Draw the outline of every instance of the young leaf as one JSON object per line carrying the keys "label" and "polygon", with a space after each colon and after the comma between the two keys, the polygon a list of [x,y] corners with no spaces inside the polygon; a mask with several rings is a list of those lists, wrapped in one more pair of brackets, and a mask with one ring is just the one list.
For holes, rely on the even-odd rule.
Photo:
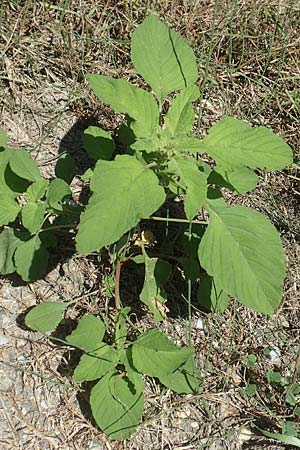
{"label": "young leaf", "polygon": [[156,258],[150,258],[145,254],[144,264],[145,262],[145,279],[143,289],[140,295],[140,299],[143,303],[147,305],[150,311],[153,315],[153,320],[158,321],[163,320],[166,316],[166,309],[164,306],[165,299],[161,296],[160,289],[161,285],[165,283],[171,272],[171,267],[169,263],[160,259]]}
{"label": "young leaf", "polygon": [[216,160],[217,164],[225,170],[231,170],[236,167],[247,166],[254,169],[257,168],[273,170],[281,169],[291,164],[293,156],[291,148],[288,145],[282,138],[276,135],[269,129],[265,127],[258,127],[254,128],[238,119],[229,117],[220,121],[210,129],[208,135],[203,139],[202,143],[203,147],[202,151],[207,153]]}
{"label": "young leaf", "polygon": [[97,349],[93,351],[93,354],[84,354],[81,358],[74,372],[73,378],[76,382],[91,381],[95,380],[100,378],[115,367],[118,362],[118,354],[113,348],[102,342],[100,342]]}
{"label": "young leaf", "polygon": [[159,378],[162,384],[176,392],[182,394],[197,394],[200,390],[203,383],[203,379],[199,370],[195,365],[194,358],[190,358],[189,360],[173,372],[165,376]]}
{"label": "young leaf", "polygon": [[9,162],[10,167],[13,172],[20,177],[25,179],[29,181],[36,181],[42,179],[36,162],[30,158],[30,156],[28,152],[22,149],[18,150],[14,150],[11,155]]}
{"label": "young leaf", "polygon": [[31,184],[26,191],[26,197],[28,202],[36,202],[38,201],[44,196],[49,183],[48,180],[40,180]]}
{"label": "young leaf", "polygon": [[209,207],[210,221],[199,247],[199,259],[201,265],[209,275],[213,277],[218,286],[230,295],[238,299],[247,306],[259,312],[271,314],[277,309],[280,303],[285,270],[284,255],[279,235],[274,227],[265,216],[244,206],[222,207],[215,205]]}
{"label": "young leaf", "polygon": [[47,194],[47,198],[49,206],[53,208],[54,210],[59,211],[63,211],[63,209],[62,202],[65,197],[70,195],[71,191],[69,186],[64,180],[57,178],[58,179],[53,179],[50,183]]}
{"label": "young leaf", "polygon": [[8,139],[6,135],[2,129],[0,129],[0,147],[5,147],[8,141]]}
{"label": "young leaf", "polygon": [[23,206],[21,212],[22,219],[22,223],[25,228],[32,233],[33,233],[37,232],[40,228],[44,219],[44,217],[46,210],[46,204],[38,203],[34,203],[30,202]]}
{"label": "young leaf", "polygon": [[102,102],[110,104],[115,112],[124,113],[128,114],[134,121],[130,125],[136,136],[141,137],[151,136],[158,125],[158,106],[153,97],[150,93],[129,83],[125,80],[108,77],[100,75],[89,74],[88,77],[90,85],[97,96]]}
{"label": "young leaf", "polygon": [[42,243],[38,235],[35,236],[19,245],[15,252],[14,259],[17,273],[21,276],[24,281],[33,281],[38,279],[42,277],[45,273],[47,269],[48,259],[48,253],[46,249]]}
{"label": "young leaf", "polygon": [[69,306],[69,303],[61,302],[51,302],[47,301],[40,304],[29,311],[25,318],[25,324],[33,330],[37,331],[46,332],[55,330],[62,318],[62,314],[65,309]]}
{"label": "young leaf", "polygon": [[180,157],[178,158],[173,158],[170,163],[169,167],[180,179],[180,183],[183,184],[186,189],[186,193],[184,201],[184,208],[186,216],[191,221],[196,215],[204,204],[207,194],[207,175],[199,170],[197,163],[192,159]]}
{"label": "young leaf", "polygon": [[125,307],[127,308],[122,308],[119,312],[116,322],[115,327],[115,342],[118,348],[122,348],[124,345],[126,341],[127,337],[127,331],[126,322],[128,314],[130,311],[130,307]]}
{"label": "young leaf", "polygon": [[126,439],[133,433],[141,421],[144,405],[143,389],[144,385],[142,378],[139,376],[133,388],[130,381],[115,371],[104,376],[91,390],[90,401],[92,412],[95,420],[103,432],[109,435],[111,439]]}
{"label": "young leaf", "polygon": [[76,167],[74,158],[71,155],[67,154],[62,154],[57,161],[55,168],[55,173],[56,177],[61,179],[65,181],[68,184],[70,184],[72,180],[76,173]]}
{"label": "young leaf", "polygon": [[238,193],[244,193],[252,191],[256,186],[258,182],[258,178],[256,174],[251,170],[246,167],[240,167],[235,170],[231,171],[223,170],[216,167],[214,171],[210,175],[208,181],[211,184],[215,184],[219,186],[227,188],[234,192],[235,191]]}
{"label": "young leaf", "polygon": [[300,439],[296,437],[277,433],[272,433],[261,429],[257,427],[256,427],[263,435],[270,438],[291,446],[296,446],[294,447],[300,448]]}
{"label": "young leaf", "polygon": [[172,135],[187,134],[191,132],[193,126],[194,120],[194,110],[192,104],[199,96],[199,88],[194,85],[189,87],[182,90],[173,101],[165,117],[165,125],[170,131]]}
{"label": "young leaf", "polygon": [[210,311],[217,313],[223,313],[227,308],[229,304],[228,296],[224,290],[219,288],[218,282],[208,275],[208,274],[204,273],[200,275],[200,283],[197,298],[200,305],[205,307]]}
{"label": "young leaf", "polygon": [[13,255],[16,249],[20,242],[20,240],[16,236],[13,229],[9,228],[4,229],[0,235],[0,272],[3,276],[15,272],[15,267],[13,259]]}
{"label": "young leaf", "polygon": [[80,319],[76,329],[70,335],[66,337],[66,341],[70,344],[80,348],[87,351],[92,351],[98,348],[100,344],[103,339],[106,329],[104,322],[93,315],[89,314]]}
{"label": "young leaf", "polygon": [[179,348],[168,339],[169,338],[157,329],[150,329],[150,330],[141,334],[132,346],[132,353],[134,365],[139,372],[150,376],[154,376],[160,378],[168,375],[173,372],[185,363],[194,353],[194,348]]}
{"label": "young leaf", "polygon": [[155,15],[150,15],[137,28],[132,35],[131,46],[131,57],[136,70],[147,82],[156,94],[161,104],[166,95],[172,92],[192,85],[198,79],[198,73],[197,66],[193,50],[189,47],[187,42],[165,24]]}
{"label": "young leaf", "polygon": [[110,160],[115,149],[115,144],[110,134],[104,130],[98,127],[94,126],[90,126],[84,131],[83,140],[83,145],[86,151],[90,157],[96,160]]}
{"label": "young leaf", "polygon": [[161,206],[165,199],[164,189],[159,185],[156,175],[133,157],[126,155],[116,156],[115,161],[98,161],[91,182],[91,189],[93,193],[86,209],[81,216],[77,240],[77,250],[82,253],[97,251],[103,247],[116,241],[125,233],[137,224],[141,218],[147,218]]}
{"label": "young leaf", "polygon": [[20,210],[21,209],[19,205],[12,197],[7,194],[3,194],[1,195],[0,206],[0,227],[4,225],[6,225],[15,220]]}

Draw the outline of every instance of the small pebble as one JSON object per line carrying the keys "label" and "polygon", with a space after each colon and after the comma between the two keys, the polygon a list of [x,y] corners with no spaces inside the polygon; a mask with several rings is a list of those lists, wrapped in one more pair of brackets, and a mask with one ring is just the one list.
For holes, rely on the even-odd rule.
{"label": "small pebble", "polygon": [[24,353],[20,353],[17,357],[17,362],[22,363],[24,363],[26,361],[26,357]]}
{"label": "small pebble", "polygon": [[1,334],[0,335],[0,346],[3,346],[9,343],[9,339]]}
{"label": "small pebble", "polygon": [[198,318],[196,324],[196,329],[200,330],[204,330],[204,323],[202,318]]}
{"label": "small pebble", "polygon": [[277,346],[273,346],[270,350],[270,352],[268,356],[268,358],[272,364],[279,366],[281,365],[281,353],[280,349]]}

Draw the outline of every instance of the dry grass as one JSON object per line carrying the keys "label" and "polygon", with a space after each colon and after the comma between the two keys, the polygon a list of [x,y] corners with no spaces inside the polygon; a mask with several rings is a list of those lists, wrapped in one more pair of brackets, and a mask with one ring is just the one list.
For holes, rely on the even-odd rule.
{"label": "dry grass", "polygon": [[[64,347],[58,348],[39,335],[22,330],[16,323],[17,315],[36,302],[46,299],[67,299],[83,296],[68,318],[74,320],[84,311],[94,312],[107,307],[100,269],[91,261],[74,257],[67,263],[62,263],[43,281],[27,286],[15,286],[13,281],[2,280],[0,318],[8,343],[1,348],[0,358],[6,363],[0,365],[0,376],[8,382],[1,385],[0,398],[0,442],[3,449],[156,449],[239,449],[243,448],[276,449],[288,447],[257,436],[253,423],[272,430],[279,430],[281,419],[296,420],[280,388],[272,388],[266,382],[266,371],[272,367],[286,376],[292,374],[299,382],[299,288],[300,284],[299,263],[299,189],[300,51],[300,2],[296,0],[194,0],[129,1],[59,0],[52,2],[33,0],[2,0],[0,10],[0,89],[1,125],[8,134],[12,146],[25,146],[41,164],[45,176],[53,176],[53,160],[61,150],[79,154],[82,149],[81,134],[87,123],[97,124],[112,132],[116,129],[116,120],[108,107],[99,104],[89,91],[85,78],[86,73],[93,72],[122,77],[138,82],[129,58],[129,34],[151,9],[159,12],[162,18],[188,39],[197,56],[202,96],[198,106],[195,130],[200,136],[217,120],[225,115],[233,115],[255,124],[267,125],[284,137],[294,150],[296,166],[284,173],[261,174],[259,188],[250,196],[236,198],[232,201],[247,203],[266,213],[281,232],[287,256],[288,269],[283,303],[278,313],[272,318],[265,318],[235,303],[221,316],[195,311],[191,324],[184,318],[171,318],[160,326],[180,344],[187,341],[187,328],[191,328],[199,364],[205,379],[204,393],[196,397],[182,397],[165,390],[154,381],[147,382],[145,423],[131,440],[121,443],[112,443],[95,428],[78,407],[78,387],[74,386],[67,368],[71,357]],[[280,349],[280,360],[277,367],[266,355],[265,349]],[[248,383],[257,385],[257,397],[247,397],[243,389]],[[251,370],[244,365],[248,354],[256,354],[257,364]],[[199,330],[196,326],[199,316],[204,321],[204,330]],[[140,323],[146,327],[152,322],[145,316]],[[246,440],[245,430],[251,430],[251,440]]]}

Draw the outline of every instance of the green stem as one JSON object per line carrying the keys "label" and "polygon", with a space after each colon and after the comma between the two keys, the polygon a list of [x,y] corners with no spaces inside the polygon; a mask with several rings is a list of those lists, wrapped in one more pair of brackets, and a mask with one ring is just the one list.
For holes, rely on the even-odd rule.
{"label": "green stem", "polygon": [[158,221],[173,222],[193,224],[201,224],[208,225],[208,222],[206,221],[191,220],[183,219],[169,218],[163,217],[151,216],[150,219]]}
{"label": "green stem", "polygon": [[192,229],[192,222],[190,219],[188,232],[189,250],[189,267],[188,288],[188,309],[189,329],[189,333],[188,337],[189,345],[190,347],[192,344],[192,297],[192,291],[191,272],[191,258],[192,260],[191,253],[191,249]]}

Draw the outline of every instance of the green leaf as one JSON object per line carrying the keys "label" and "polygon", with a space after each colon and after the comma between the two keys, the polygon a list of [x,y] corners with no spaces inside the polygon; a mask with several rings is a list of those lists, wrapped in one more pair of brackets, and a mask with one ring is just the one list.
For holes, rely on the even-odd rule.
{"label": "green leaf", "polygon": [[120,310],[115,324],[115,342],[118,348],[123,348],[127,338],[127,331],[126,322],[128,314],[130,311],[130,307],[125,307]]}
{"label": "green leaf", "polygon": [[3,276],[15,272],[15,267],[13,257],[15,251],[20,242],[19,238],[15,234],[13,229],[9,228],[8,229],[4,229],[0,235],[0,272]]}
{"label": "green leaf", "polygon": [[70,196],[71,192],[69,185],[63,180],[58,178],[57,179],[53,179],[50,183],[47,194],[47,198],[49,206],[53,208],[54,210],[59,211],[63,211],[64,209],[62,205],[62,201],[63,201],[65,197]]}
{"label": "green leaf", "polygon": [[49,183],[48,180],[40,180],[31,184],[26,191],[26,197],[28,202],[36,202],[40,200],[45,194]]}
{"label": "green leaf", "polygon": [[160,259],[156,258],[150,258],[145,254],[144,264],[145,262],[145,276],[144,285],[142,291],[140,295],[140,299],[143,303],[147,305],[150,311],[153,315],[153,320],[158,321],[163,320],[166,316],[166,309],[164,305],[165,300],[161,294],[160,289],[161,285],[165,283],[169,276],[171,271],[171,267],[169,263]]}
{"label": "green leaf", "polygon": [[178,393],[183,394],[197,394],[201,389],[203,383],[203,379],[199,370],[196,366],[193,358],[190,358],[189,360],[176,370],[168,375],[161,377],[160,378],[161,383],[167,387]]}
{"label": "green leaf", "polygon": [[198,73],[196,61],[193,51],[189,46],[186,40],[182,38],[174,31],[166,25],[155,15],[150,15],[137,28],[132,35],[131,44],[131,57],[136,70],[147,82],[156,94],[161,103],[166,95],[174,91],[191,86],[198,79]]}
{"label": "green leaf", "polygon": [[81,176],[81,180],[84,181],[88,181],[92,178],[94,171],[92,168],[90,168],[86,170]]}
{"label": "green leaf", "polygon": [[44,217],[46,210],[46,204],[31,203],[31,202],[23,206],[21,211],[22,221],[23,226],[32,233],[33,233],[37,232],[40,228],[44,219]]}
{"label": "green leaf", "polygon": [[74,158],[71,155],[67,154],[62,154],[57,161],[55,168],[55,176],[63,180],[68,184],[70,184],[72,180],[76,173],[76,167]]}
{"label": "green leaf", "polygon": [[65,309],[69,306],[69,303],[61,302],[52,302],[46,301],[35,307],[29,311],[25,318],[25,324],[30,328],[37,331],[46,332],[55,330],[62,318],[62,314]]}
{"label": "green leaf", "polygon": [[173,372],[185,363],[194,353],[194,348],[179,348],[167,338],[168,337],[156,329],[151,329],[141,335],[134,343],[132,347],[133,364],[139,372],[151,376],[158,377],[158,378],[166,376]]}
{"label": "green leaf", "polygon": [[282,138],[276,135],[269,129],[265,127],[258,127],[254,128],[238,119],[229,117],[220,121],[210,129],[208,135],[204,138],[202,143],[203,147],[202,151],[207,153],[216,160],[217,164],[224,169],[231,170],[236,167],[247,166],[250,168],[257,168],[273,170],[281,169],[291,164],[293,157],[292,150]]}
{"label": "green leaf", "polygon": [[257,387],[256,384],[249,384],[243,389],[245,394],[249,397],[253,397],[255,396],[257,391]]}
{"label": "green leaf", "polygon": [[182,90],[173,101],[165,117],[165,125],[170,131],[173,136],[180,134],[187,134],[191,132],[193,126],[194,120],[194,110],[192,104],[199,96],[199,88],[194,85],[189,87]]}
{"label": "green leaf", "polygon": [[141,421],[144,405],[143,389],[144,385],[143,381],[140,376],[134,387],[132,385],[129,380],[121,376],[115,371],[104,376],[91,390],[90,401],[92,411],[94,418],[101,430],[109,435],[111,439],[126,439],[133,433]]}
{"label": "green leaf", "polygon": [[271,314],[277,309],[281,301],[282,288],[285,272],[284,254],[280,238],[276,230],[266,217],[259,213],[244,206],[224,207],[214,205],[210,202],[209,212],[210,216],[210,221],[199,247],[199,259],[201,265],[209,275],[213,277],[218,286],[233,297],[238,299],[247,306],[259,312]]}
{"label": "green leaf", "polygon": [[0,129],[0,147],[5,147],[8,141],[8,139],[6,135],[2,129]]}
{"label": "green leaf", "polygon": [[19,245],[15,252],[14,258],[15,262],[16,272],[21,276],[24,281],[33,281],[38,279],[42,277],[45,273],[47,269],[48,259],[48,253],[46,249],[42,243],[38,235],[35,236]]}
{"label": "green leaf", "polygon": [[93,315],[89,314],[80,319],[76,328],[70,335],[66,337],[66,341],[70,344],[80,348],[87,351],[92,351],[98,348],[100,344],[103,339],[106,329],[104,322]]}
{"label": "green leaf", "polygon": [[158,110],[158,106],[153,97],[150,93],[131,84],[125,80],[108,77],[100,75],[88,74],[89,84],[99,99],[103,102],[111,105],[114,111],[120,113],[126,113],[134,120],[130,126],[137,137],[142,137],[151,136],[158,125],[158,119],[159,115]]}
{"label": "green leaf", "polygon": [[84,354],[81,358],[74,372],[73,378],[76,382],[91,381],[95,380],[100,378],[115,367],[118,362],[118,354],[113,348],[102,342],[98,342],[98,348],[94,350],[92,354]]}
{"label": "green leaf", "polygon": [[300,439],[296,438],[298,437],[283,435],[285,434],[272,433],[261,429],[257,427],[256,427],[263,435],[272,439],[274,439],[283,443],[286,444],[300,448]]}
{"label": "green leaf", "polygon": [[285,394],[286,402],[295,407],[298,402],[297,397],[298,397],[300,401],[299,395],[300,397],[300,384],[296,383],[292,383],[288,385],[285,390]]}
{"label": "green leaf", "polygon": [[231,171],[224,170],[216,168],[210,175],[208,181],[211,184],[215,184],[219,186],[227,188],[234,192],[235,191],[238,193],[244,193],[252,191],[256,186],[258,182],[258,178],[256,174],[251,170],[246,167],[240,167],[235,170]]}
{"label": "green leaf", "polygon": [[191,158],[182,158],[173,158],[170,163],[169,167],[175,174],[179,176],[180,182],[186,190],[186,194],[184,200],[184,208],[186,216],[191,221],[196,215],[204,204],[207,196],[207,175],[199,170],[197,163]]}
{"label": "green leaf", "polygon": [[90,157],[96,160],[102,159],[103,160],[110,160],[115,149],[115,144],[110,134],[104,130],[98,127],[94,126],[90,126],[84,131],[83,140],[83,145],[85,149]]}
{"label": "green leaf", "polygon": [[200,275],[200,283],[198,291],[198,301],[200,305],[205,307],[210,311],[217,313],[223,313],[227,308],[229,304],[228,294],[225,293],[223,289],[218,286],[218,282],[208,275],[208,274],[204,273]]}
{"label": "green leaf", "polygon": [[153,136],[146,138],[142,138],[138,139],[131,145],[131,149],[135,151],[146,151],[144,152],[149,153],[158,152],[159,151],[162,144],[160,140],[157,135],[153,135]]}
{"label": "green leaf", "polygon": [[1,196],[0,203],[0,227],[4,225],[6,225],[15,220],[21,208],[20,207],[18,203],[10,196],[6,194],[2,194]]}
{"label": "green leaf", "polygon": [[161,206],[166,198],[163,188],[159,185],[156,175],[133,157],[127,155],[117,156],[114,161],[98,161],[91,182],[91,188],[93,194],[85,211],[81,214],[79,229],[77,236],[77,250],[82,253],[97,251],[103,247],[116,241],[126,232],[132,228],[143,218],[147,218]]}
{"label": "green leaf", "polygon": [[177,137],[176,135],[172,141],[171,140],[174,150],[181,152],[185,154],[188,153],[199,152],[199,149],[201,149],[201,141],[198,139],[194,137],[177,135]]}
{"label": "green leaf", "polygon": [[20,177],[25,179],[29,181],[36,181],[41,179],[39,169],[36,162],[32,160],[28,152],[22,149],[14,150],[11,155],[9,162],[11,170]]}

